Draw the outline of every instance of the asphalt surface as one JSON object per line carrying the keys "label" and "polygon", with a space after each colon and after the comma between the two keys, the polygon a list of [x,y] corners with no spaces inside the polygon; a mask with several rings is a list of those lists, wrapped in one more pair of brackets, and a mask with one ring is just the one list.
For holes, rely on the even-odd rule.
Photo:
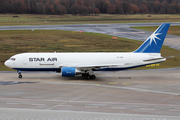
{"label": "asphalt surface", "polygon": [[[133,70],[117,72],[96,72],[97,80],[88,80],[84,79],[80,76],[72,77],[61,77],[60,74],[51,72],[47,73],[42,72],[36,73],[22,73],[23,77],[22,79],[18,79],[18,74],[14,72],[0,72],[0,119],[4,119],[10,117],[10,119],[21,119],[29,117],[29,112],[32,114],[31,119],[40,119],[45,120],[54,115],[58,114],[56,119],[59,118],[64,118],[84,119],[85,116],[87,120],[96,119],[111,119],[113,120],[122,118],[122,120],[130,118],[134,120],[170,120],[168,119],[176,120],[180,120],[180,73],[180,68],[171,68],[167,69],[145,70]],[[53,116],[51,119],[56,120]]]}
{"label": "asphalt surface", "polygon": [[[69,25],[45,25],[27,26],[2,26],[1,25],[0,30],[56,30],[75,31],[79,31],[90,32],[106,34],[121,37],[131,39],[144,41],[145,40],[152,34],[152,32],[130,28],[130,27],[147,26],[158,26],[162,24],[160,23],[129,23],[127,24],[123,23],[121,24],[87,24]],[[164,44],[176,49],[180,50],[180,38],[179,36],[171,35],[167,35]],[[178,25],[180,25],[180,22],[175,22],[177,23],[171,23],[171,26]]]}
{"label": "asphalt surface", "polygon": [[[48,73],[42,72],[34,73],[28,72],[22,73],[23,77],[22,79],[17,78],[18,74],[14,72],[0,72],[0,120],[32,120],[36,119],[43,120],[60,120],[58,119],[67,120],[78,120],[82,119],[87,120],[161,120],[180,120],[180,68],[168,68],[170,69],[144,70],[135,70],[116,72],[96,72],[97,80],[84,80],[81,76],[71,77],[61,77],[60,74],[49,72]],[[41,29],[64,30],[74,31],[95,32],[139,40],[144,40],[152,33],[150,32],[128,28],[132,26],[159,26],[161,23],[143,23],[141,24],[99,24],[77,25],[60,25],[38,26],[14,26],[0,27],[0,30],[19,30],[28,29],[32,30]],[[165,44],[178,49],[180,48],[179,36],[167,35],[165,42]],[[170,25],[180,25],[180,23],[173,23]]]}

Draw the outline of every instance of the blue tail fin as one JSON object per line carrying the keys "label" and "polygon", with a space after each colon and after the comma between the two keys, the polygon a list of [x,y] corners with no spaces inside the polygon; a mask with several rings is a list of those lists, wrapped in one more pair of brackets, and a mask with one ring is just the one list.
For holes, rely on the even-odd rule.
{"label": "blue tail fin", "polygon": [[133,52],[138,53],[159,53],[163,44],[165,38],[170,25],[170,23],[162,23],[164,24],[160,24],[162,25],[158,27],[160,28],[156,28],[158,29],[153,33],[151,35],[138,49]]}

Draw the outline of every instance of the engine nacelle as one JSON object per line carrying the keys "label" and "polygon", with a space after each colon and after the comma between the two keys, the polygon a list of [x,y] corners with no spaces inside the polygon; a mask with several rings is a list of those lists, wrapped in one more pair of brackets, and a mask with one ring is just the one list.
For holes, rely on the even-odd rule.
{"label": "engine nacelle", "polygon": [[75,76],[77,73],[82,72],[78,70],[74,67],[62,67],[61,70],[62,76]]}

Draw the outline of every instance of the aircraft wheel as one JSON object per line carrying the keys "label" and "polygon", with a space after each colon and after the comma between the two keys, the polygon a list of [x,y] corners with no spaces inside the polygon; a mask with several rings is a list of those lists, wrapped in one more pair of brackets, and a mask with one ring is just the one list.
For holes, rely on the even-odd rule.
{"label": "aircraft wheel", "polygon": [[86,77],[87,76],[84,72],[82,75],[82,77]]}
{"label": "aircraft wheel", "polygon": [[91,77],[92,76],[88,75],[87,74],[86,79],[90,79]]}
{"label": "aircraft wheel", "polygon": [[96,79],[96,77],[97,76],[93,75],[92,74],[91,79]]}
{"label": "aircraft wheel", "polygon": [[22,78],[22,75],[21,74],[17,77]]}

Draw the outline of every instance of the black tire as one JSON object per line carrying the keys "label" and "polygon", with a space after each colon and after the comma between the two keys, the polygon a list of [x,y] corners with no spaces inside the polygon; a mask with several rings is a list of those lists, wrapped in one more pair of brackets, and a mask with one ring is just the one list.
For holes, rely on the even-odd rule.
{"label": "black tire", "polygon": [[84,72],[82,75],[82,77],[86,77],[87,76]]}
{"label": "black tire", "polygon": [[86,79],[90,79],[91,77],[92,76],[88,75],[87,74]]}
{"label": "black tire", "polygon": [[22,78],[22,75],[17,76],[20,78]]}
{"label": "black tire", "polygon": [[96,77],[97,76],[93,75],[92,74],[91,79],[96,79]]}

